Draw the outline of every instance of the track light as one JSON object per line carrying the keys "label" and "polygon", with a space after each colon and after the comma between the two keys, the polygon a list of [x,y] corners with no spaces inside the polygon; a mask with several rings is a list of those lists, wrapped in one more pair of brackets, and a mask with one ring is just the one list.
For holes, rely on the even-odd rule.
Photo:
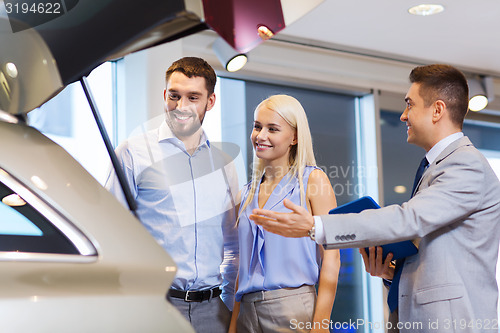
{"label": "track light", "polygon": [[248,59],[246,55],[247,54],[239,53],[228,44],[225,40],[220,37],[218,37],[213,45],[213,49],[217,57],[226,70],[230,72],[234,72],[239,70],[244,67]]}
{"label": "track light", "polygon": [[494,93],[493,78],[488,76],[483,77],[468,78],[469,92],[469,109],[472,111],[479,111],[485,108],[494,98]]}

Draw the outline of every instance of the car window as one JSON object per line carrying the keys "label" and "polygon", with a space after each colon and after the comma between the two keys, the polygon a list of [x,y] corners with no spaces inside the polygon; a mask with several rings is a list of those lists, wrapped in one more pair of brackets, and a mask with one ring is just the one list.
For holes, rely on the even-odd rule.
{"label": "car window", "polygon": [[15,205],[20,205],[27,204],[17,194],[11,194],[2,198],[2,203],[0,203],[0,235],[11,235],[34,236],[43,236],[43,232],[39,228],[23,215],[12,206]]}
{"label": "car window", "polygon": [[[0,179],[0,252],[30,253],[53,254],[70,254],[74,255],[81,254],[89,255],[95,254],[95,250],[91,245],[86,246],[86,250],[81,251],[70,238],[78,238],[78,242],[85,237],[74,230],[69,223],[61,223],[62,217],[56,214],[45,214],[51,209],[46,204],[39,199],[32,193],[23,186],[23,193],[29,193],[30,200],[23,198],[15,192]],[[59,225],[65,225],[66,229],[64,233],[54,223],[54,219],[58,219]],[[39,211],[40,207],[44,208],[44,215]],[[71,236],[67,236],[68,232]]]}

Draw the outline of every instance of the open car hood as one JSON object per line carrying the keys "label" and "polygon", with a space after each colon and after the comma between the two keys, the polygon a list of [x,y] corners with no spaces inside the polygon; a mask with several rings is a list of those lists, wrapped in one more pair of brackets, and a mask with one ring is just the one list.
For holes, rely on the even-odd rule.
{"label": "open car hood", "polygon": [[0,6],[0,109],[13,114],[23,114],[35,109],[55,95],[67,85],[78,80],[106,61],[122,57],[127,54],[174,40],[210,28],[214,30],[239,52],[247,52],[263,41],[256,29],[263,24],[276,34],[324,0],[297,1],[293,0],[131,0],[53,0],[61,5],[59,13],[43,14],[37,6],[34,13],[31,8],[25,13],[20,0],[5,0]]}

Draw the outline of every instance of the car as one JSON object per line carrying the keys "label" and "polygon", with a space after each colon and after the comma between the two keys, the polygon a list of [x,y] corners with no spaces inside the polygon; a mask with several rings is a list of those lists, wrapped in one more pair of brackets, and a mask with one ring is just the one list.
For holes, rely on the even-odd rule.
{"label": "car", "polygon": [[165,299],[166,294],[177,268],[169,255],[162,249],[134,216],[126,209],[62,148],[35,129],[24,124],[15,117],[2,111],[0,115],[0,198],[0,316],[4,332],[192,332],[190,325]]}
{"label": "car", "polygon": [[[4,0],[0,12],[0,286],[0,319],[2,332],[193,332],[192,327],[165,298],[176,271],[176,264],[131,212],[124,207],[65,150],[26,122],[27,113],[49,100],[70,83],[80,80],[86,90],[85,76],[103,62],[209,28],[208,21],[233,46],[248,51],[262,41],[255,31],[248,35],[248,28],[256,29],[255,21],[271,27],[277,32],[285,27],[279,0],[269,1],[280,20],[267,14],[259,18],[259,11],[248,12],[240,24],[223,16],[230,23],[219,22],[222,13],[214,0],[152,0],[141,2],[133,0],[59,0],[52,3],[64,4],[60,12],[47,16],[47,1],[30,1],[38,5],[25,10],[23,1]],[[241,13],[247,11],[248,3],[238,0],[230,0]],[[239,29],[247,30],[245,34],[234,35]],[[87,95],[91,108],[93,104],[91,96]],[[109,141],[103,131],[104,142]],[[323,0],[313,0],[315,5]],[[108,148],[113,161],[113,152]]]}
{"label": "car", "polygon": [[[176,271],[176,265],[172,259],[154,239],[131,212],[125,208],[105,189],[67,152],[36,129],[27,125],[27,113],[55,95],[73,80],[102,62],[107,53],[97,47],[89,46],[88,52],[73,57],[56,57],[59,44],[34,28],[14,31],[16,19],[0,14],[0,142],[0,285],[0,318],[4,332],[193,332],[191,325],[165,298]],[[90,1],[82,1],[73,10],[79,17],[92,8]],[[107,1],[106,5],[116,7],[118,2]],[[86,30],[84,25],[76,30],[81,32]],[[117,37],[116,44],[124,42]],[[89,51],[98,53],[89,57]]]}

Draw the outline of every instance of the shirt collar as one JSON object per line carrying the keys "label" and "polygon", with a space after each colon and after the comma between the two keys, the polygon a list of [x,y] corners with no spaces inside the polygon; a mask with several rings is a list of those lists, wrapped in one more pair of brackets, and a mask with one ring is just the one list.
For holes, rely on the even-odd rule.
{"label": "shirt collar", "polygon": [[[164,140],[176,142],[181,142],[172,132],[166,121],[163,121],[160,126],[158,130],[158,142],[160,142]],[[199,147],[205,145],[209,148],[210,148],[210,143],[204,130],[203,129],[202,134],[200,140]]]}
{"label": "shirt collar", "polygon": [[457,132],[448,136],[441,140],[436,144],[427,152],[426,157],[430,165],[431,164],[432,164],[445,148],[450,144],[460,138],[464,136],[463,132]]}

